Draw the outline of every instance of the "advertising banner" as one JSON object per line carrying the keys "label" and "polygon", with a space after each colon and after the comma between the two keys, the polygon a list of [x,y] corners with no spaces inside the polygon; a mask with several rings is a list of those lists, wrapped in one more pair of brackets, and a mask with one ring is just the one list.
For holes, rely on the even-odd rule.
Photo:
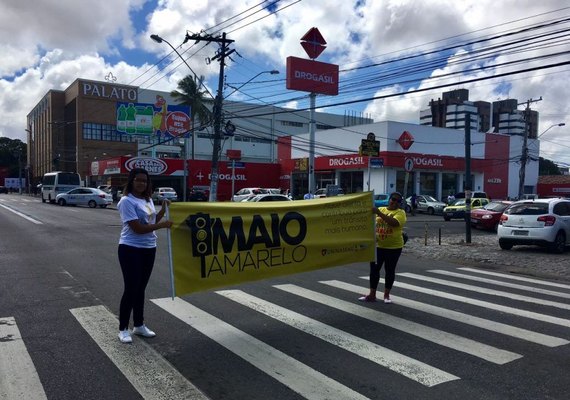
{"label": "advertising banner", "polygon": [[181,105],[168,105],[162,96],[157,96],[157,100],[155,104],[143,103],[126,103],[116,102],[117,131],[121,134],[152,136],[156,135],[159,137],[187,137],[191,129],[190,107]]}
{"label": "advertising banner", "polygon": [[339,73],[339,65],[331,64],[289,56],[287,59],[287,65],[286,88],[290,90],[294,90],[331,95],[338,95]]}
{"label": "advertising banner", "polygon": [[371,209],[373,203],[371,192],[322,199],[259,203],[174,203],[170,206],[169,215],[174,224],[170,233],[175,295],[180,295],[258,280],[358,262],[369,262],[375,258],[374,220]]}

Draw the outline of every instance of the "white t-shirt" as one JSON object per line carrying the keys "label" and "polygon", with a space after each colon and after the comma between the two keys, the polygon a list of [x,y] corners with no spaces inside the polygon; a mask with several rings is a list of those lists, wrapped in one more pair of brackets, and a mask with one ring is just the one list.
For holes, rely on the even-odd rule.
{"label": "white t-shirt", "polygon": [[157,244],[157,236],[154,231],[144,234],[135,233],[130,227],[128,221],[138,220],[142,224],[154,224],[156,220],[156,212],[154,204],[152,200],[148,201],[136,197],[129,193],[128,196],[123,196],[120,200],[117,206],[119,211],[122,223],[122,228],[119,243],[135,247],[146,248],[154,248]]}

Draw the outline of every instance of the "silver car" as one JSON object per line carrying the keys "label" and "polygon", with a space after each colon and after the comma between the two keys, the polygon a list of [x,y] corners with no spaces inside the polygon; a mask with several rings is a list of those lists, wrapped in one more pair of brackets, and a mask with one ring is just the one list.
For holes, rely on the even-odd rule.
{"label": "silver car", "polygon": [[58,194],[55,200],[60,206],[73,205],[86,205],[91,208],[95,208],[98,206],[101,208],[105,208],[113,202],[111,194],[95,188],[82,187],[80,188],[76,188],[64,193]]}
{"label": "silver car", "polygon": [[279,201],[293,201],[288,196],[280,194],[272,194],[269,193],[265,194],[261,194],[255,195],[246,199],[242,200],[242,202],[258,202]]}
{"label": "silver car", "polygon": [[503,212],[497,231],[497,235],[499,239],[499,246],[504,250],[509,250],[515,245],[535,245],[547,247],[551,251],[558,253],[563,253],[567,244],[570,243],[570,199],[556,198],[550,199],[524,200],[513,203]]}
{"label": "silver car", "polygon": [[154,190],[154,191],[152,195],[152,199],[160,204],[164,199],[169,200],[172,202],[174,202],[178,200],[178,196],[176,192],[173,188],[169,187],[159,187]]}
{"label": "silver car", "polygon": [[[416,195],[416,204],[417,206],[416,211],[427,213],[431,215],[436,214],[441,214],[446,206],[446,204],[440,201],[429,195]],[[405,211],[410,214],[411,210],[411,196],[406,198],[406,202]]]}

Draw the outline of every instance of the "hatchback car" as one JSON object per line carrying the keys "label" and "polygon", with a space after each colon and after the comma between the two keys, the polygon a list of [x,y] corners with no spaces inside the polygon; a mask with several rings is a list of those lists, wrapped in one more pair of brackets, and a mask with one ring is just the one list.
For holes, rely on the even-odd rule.
{"label": "hatchback car", "polygon": [[471,211],[471,225],[476,228],[491,230],[496,232],[499,224],[500,218],[506,208],[514,202],[511,201],[492,201],[484,207]]}
{"label": "hatchback car", "polygon": [[258,194],[243,200],[242,202],[258,202],[279,201],[293,201],[288,196],[280,194],[272,194],[269,193],[265,194]]}
{"label": "hatchback car", "polygon": [[60,206],[73,205],[86,205],[92,208],[100,207],[105,208],[113,202],[112,195],[99,189],[93,188],[82,187],[73,189],[67,192],[58,194],[55,200]]}
{"label": "hatchback car", "polygon": [[[464,219],[466,214],[466,199],[458,199],[453,203],[443,209],[443,216],[445,221],[448,221],[452,219]],[[481,208],[486,205],[490,202],[487,198],[471,198],[471,210]]]}
{"label": "hatchback car", "polygon": [[[417,206],[416,211],[427,213],[431,215],[436,214],[441,214],[446,206],[446,204],[437,200],[433,197],[429,195],[416,195],[416,204]],[[411,210],[411,196],[406,198],[406,202],[405,211],[410,214]]]}
{"label": "hatchback car", "polygon": [[160,204],[164,199],[169,200],[172,202],[174,202],[178,200],[178,196],[176,192],[173,188],[169,187],[159,187],[154,190],[154,191],[152,195],[152,199]]}
{"label": "hatchback car", "polygon": [[570,199],[556,198],[552,199],[523,200],[515,202],[506,209],[501,217],[497,233],[501,249],[508,250],[517,245],[535,245],[547,247],[551,251],[558,253],[563,253],[570,237]]}

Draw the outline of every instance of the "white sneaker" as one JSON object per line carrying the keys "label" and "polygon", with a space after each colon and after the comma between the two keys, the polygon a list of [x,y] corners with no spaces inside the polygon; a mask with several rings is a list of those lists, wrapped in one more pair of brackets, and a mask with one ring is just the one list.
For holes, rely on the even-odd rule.
{"label": "white sneaker", "polygon": [[119,332],[118,336],[120,341],[123,343],[132,343],[132,338],[130,333],[127,328],[126,330],[120,331]]}
{"label": "white sneaker", "polygon": [[156,335],[156,334],[143,324],[144,325],[142,325],[138,327],[134,327],[132,332],[134,334],[149,338],[157,336]]}

